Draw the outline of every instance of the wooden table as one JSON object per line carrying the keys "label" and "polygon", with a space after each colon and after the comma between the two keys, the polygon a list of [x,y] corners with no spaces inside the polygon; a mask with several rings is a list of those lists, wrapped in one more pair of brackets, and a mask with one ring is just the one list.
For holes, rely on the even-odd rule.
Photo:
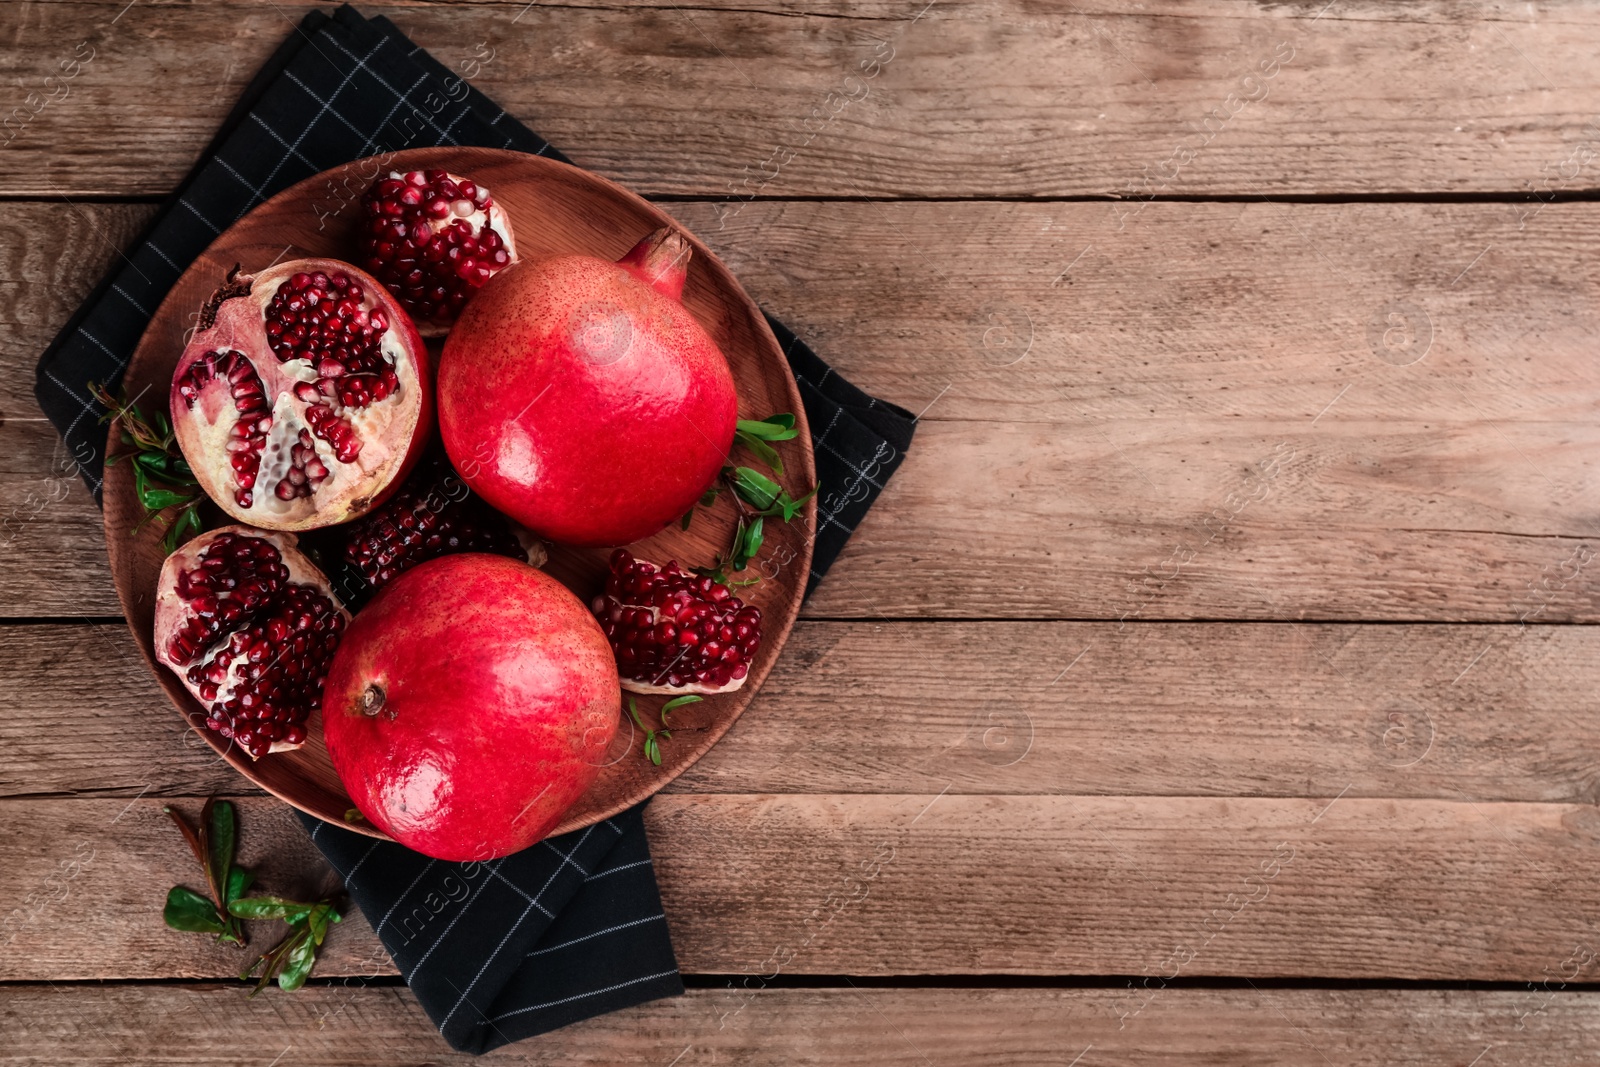
{"label": "wooden table", "polygon": [[[911,456],[808,607],[777,670],[734,732],[650,807],[651,840],[689,995],[601,1018],[494,1054],[501,1063],[1569,1064],[1600,1054],[1600,746],[1590,722],[1600,681],[1597,487],[1600,305],[1600,9],[1565,3],[1171,2],[896,1],[576,3],[370,3],[576,159],[660,202],[711,243],[758,298],[861,386],[923,413]],[[339,927],[306,991],[245,999],[237,953],[161,926],[160,901],[193,862],[159,810],[171,798],[242,795],[245,858],[270,886],[314,890],[329,874],[284,806],[256,794],[179,725],[118,619],[96,510],[31,398],[35,357],[203,146],[248,78],[308,4],[32,2],[0,8],[8,109],[92,50],[65,96],[11,127],[0,170],[0,483],[5,634],[0,653],[0,1063],[456,1064],[360,920]]]}

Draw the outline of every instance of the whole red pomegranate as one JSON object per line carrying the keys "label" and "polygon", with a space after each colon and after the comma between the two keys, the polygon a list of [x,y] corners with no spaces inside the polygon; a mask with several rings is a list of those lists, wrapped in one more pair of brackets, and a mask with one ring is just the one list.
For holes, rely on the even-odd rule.
{"label": "whole red pomegranate", "polygon": [[298,550],[295,535],[229,525],[191,539],[166,559],[158,581],[154,628],[155,651],[158,660],[172,669],[207,710],[206,727],[233,741],[254,758],[299,746],[306,740],[308,714],[320,704],[324,675],[350,616],[329,589],[326,577]]}
{"label": "whole red pomegranate", "polygon": [[322,707],[324,735],[330,757],[354,803],[371,823],[401,843],[434,858],[459,861],[492,859],[525,848],[546,836],[596,777],[620,718],[620,692],[614,658],[599,627],[580,601],[555,580],[527,564],[499,556],[471,553],[431,559],[394,578],[349,626],[327,676]]}
{"label": "whole red pomegranate", "polygon": [[616,264],[580,254],[516,265],[491,278],[467,306],[444,346],[439,377],[441,439],[457,469],[488,502],[548,540],[575,545],[622,545],[651,535],[688,511],[722,468],[735,433],[737,400],[730,369],[713,340],[680,301],[691,247],[680,233],[666,228],[652,233]]}
{"label": "whole red pomegranate", "polygon": [[228,515],[259,528],[303,530],[346,521],[367,511],[397,485],[427,445],[431,419],[431,366],[425,347],[406,313],[376,281],[351,265],[332,260],[308,259],[288,262],[251,276],[233,273],[201,310],[197,329],[179,359],[171,386],[170,408],[177,441],[202,488]]}

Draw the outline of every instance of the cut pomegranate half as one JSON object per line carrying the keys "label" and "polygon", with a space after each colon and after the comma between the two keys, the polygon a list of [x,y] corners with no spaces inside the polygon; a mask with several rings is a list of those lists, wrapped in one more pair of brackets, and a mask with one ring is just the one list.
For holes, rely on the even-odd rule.
{"label": "cut pomegranate half", "polygon": [[296,536],[230,525],[193,538],[166,559],[158,582],[154,633],[156,658],[175,672],[207,712],[206,727],[235,742],[253,758],[298,747],[306,741],[308,715],[320,705],[326,671],[350,616],[330,590],[326,577],[298,550]]}
{"label": "cut pomegranate half", "polygon": [[203,489],[228,515],[261,528],[303,530],[346,521],[366,512],[396,487],[425,447],[431,426],[432,398],[431,366],[424,344],[403,309],[373,278],[349,264],[311,258],[277,265],[252,277],[233,273],[201,310],[199,327],[177,363],[169,402],[178,442]]}
{"label": "cut pomegranate half", "polygon": [[738,690],[745,681],[761,639],[761,612],[732,594],[728,588],[710,578],[684,572],[674,560],[663,566],[636,558],[622,548],[611,556],[610,573],[604,594],[595,598],[591,606],[616,655],[623,690],[643,694],[710,694]]}
{"label": "cut pomegranate half", "polygon": [[472,295],[494,274],[517,261],[509,218],[482,185],[440,169],[391,174],[374,182],[362,198],[364,216],[359,232],[361,262],[406,306],[424,336],[444,336]]}
{"label": "cut pomegranate half", "polygon": [[394,495],[370,513],[333,531],[340,537],[339,557],[355,574],[341,576],[339,590],[360,598],[377,591],[398,575],[427,560],[464,552],[489,553],[525,561],[541,567],[548,557],[543,543],[474,495],[441,452],[435,451],[423,460]]}

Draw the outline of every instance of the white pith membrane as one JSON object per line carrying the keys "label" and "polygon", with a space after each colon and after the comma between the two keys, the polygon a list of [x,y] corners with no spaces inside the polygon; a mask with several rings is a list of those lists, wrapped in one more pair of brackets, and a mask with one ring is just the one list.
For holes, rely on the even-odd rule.
{"label": "white pith membrane", "polygon": [[[402,331],[406,318],[377,282],[355,268],[330,261],[315,261],[314,267],[293,263],[257,275],[248,294],[223,301],[212,327],[194,335],[175,372],[171,408],[180,446],[207,495],[232,517],[266,529],[305,529],[344,521],[364,512],[394,479],[406,457],[422,410],[422,392],[413,360],[405,354]],[[345,272],[363,288],[362,310],[381,310],[389,323],[379,342],[379,351],[399,382],[391,395],[361,407],[345,407],[336,395],[305,401],[294,393],[295,383],[322,381],[311,360],[295,358],[280,363],[266,336],[264,314],[280,287],[299,271]],[[219,374],[203,384],[191,405],[179,396],[178,384],[188,370],[207,355],[236,352],[251,365],[271,406],[271,418],[248,506],[239,503],[237,473],[229,464],[228,446],[241,419],[229,380]],[[294,447],[302,444],[301,431],[313,431],[305,412],[317,403],[325,405],[351,425],[361,443],[359,453],[350,463],[339,460],[330,442],[310,432],[309,448],[328,474],[311,483],[310,495],[282,499],[275,489],[294,465]]]}
{"label": "white pith membrane", "polygon": [[[154,626],[154,641],[157,659],[172,670],[209,715],[235,695],[248,661],[248,650],[223,657],[236,632],[258,623],[262,616],[271,614],[289,590],[299,587],[325,600],[348,623],[351,616],[329,587],[326,577],[299,551],[295,535],[233,525],[206,532],[190,540],[165,559],[158,581]],[[181,591],[184,574],[202,570],[202,559],[217,542],[229,536],[270,543],[277,551],[279,563],[287,572],[280,589],[263,606],[230,627],[225,627],[194,654],[179,662],[173,653],[174,637],[200,613],[195,608],[201,597],[185,597]],[[210,700],[203,694],[203,684],[188,677],[191,668],[212,666],[226,664],[226,676]],[[304,744],[273,740],[268,753],[296,750]],[[234,595],[225,591],[214,594],[221,604]]]}

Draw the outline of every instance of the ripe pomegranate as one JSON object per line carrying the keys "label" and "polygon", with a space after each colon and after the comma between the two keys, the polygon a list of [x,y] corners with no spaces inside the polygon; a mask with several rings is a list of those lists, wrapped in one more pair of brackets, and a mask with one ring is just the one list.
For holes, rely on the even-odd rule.
{"label": "ripe pomegranate", "polygon": [[443,336],[471,296],[495,273],[517,261],[509,218],[482,185],[441,170],[390,173],[374,182],[362,199],[363,219],[358,236],[363,264],[407,309],[425,336]]}
{"label": "ripe pomegranate", "polygon": [[675,561],[660,566],[619,549],[611,557],[610,572],[604,594],[595,598],[591,606],[616,656],[622,688],[635,693],[709,694],[736,690],[744,684],[761,638],[761,612],[733,595],[725,585],[683,571]]}
{"label": "ripe pomegranate", "polygon": [[544,546],[474,495],[437,450],[423,460],[394,495],[367,515],[335,529],[340,541],[337,554],[353,572],[353,587],[341,578],[339,590],[354,595],[377,591],[405,570],[430,559],[463,552],[492,553],[542,566],[546,557]]}
{"label": "ripe pomegranate", "polygon": [[166,559],[158,583],[155,616],[155,649],[158,660],[173,670],[207,710],[207,727],[234,741],[254,758],[298,747],[306,740],[306,718],[320,703],[326,669],[350,617],[329,588],[326,577],[297,549],[295,536],[230,525],[193,538]]}
{"label": "ripe pomegranate", "polygon": [[261,528],[301,531],[344,521],[366,512],[400,481],[426,445],[431,419],[431,369],[428,355],[408,316],[373,278],[351,266],[334,260],[306,259],[275,266],[252,277],[234,271],[201,310],[198,329],[180,357],[173,377],[170,406],[178,443],[204,491],[230,516]]}
{"label": "ripe pomegranate", "polygon": [[532,566],[498,556],[462,553],[425,562],[390,582],[350,626],[329,670],[323,705],[324,735],[332,762],[356,806],[371,823],[403,844],[434,858],[459,861],[492,859],[525,848],[546,836],[595,778],[619,723],[620,695],[614,660],[598,625],[568,589]]}
{"label": "ripe pomegranate", "polygon": [[621,545],[649,536],[684,514],[719,473],[734,437],[737,400],[729,367],[712,339],[680,302],[691,248],[682,234],[666,228],[650,234],[617,264],[578,254],[519,265],[492,279],[468,306],[444,345],[439,382],[441,436],[453,463],[488,502],[548,540],[575,545]]}

